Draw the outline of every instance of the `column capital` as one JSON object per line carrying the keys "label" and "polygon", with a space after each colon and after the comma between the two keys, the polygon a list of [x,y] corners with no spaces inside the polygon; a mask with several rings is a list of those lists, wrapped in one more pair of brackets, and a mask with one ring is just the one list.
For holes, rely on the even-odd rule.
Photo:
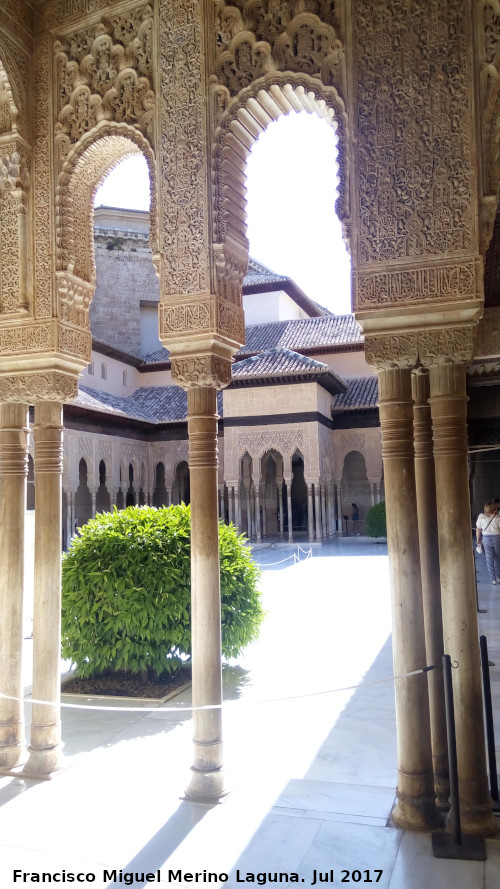
{"label": "column capital", "polygon": [[193,354],[179,356],[171,358],[172,379],[181,387],[188,390],[210,387],[221,390],[231,382],[231,359],[227,357],[213,354]]}
{"label": "column capital", "polygon": [[399,332],[395,331],[365,337],[365,354],[367,362],[376,369],[392,368],[396,367],[414,369],[419,363],[426,367],[451,361],[457,363],[470,362],[473,356],[475,324],[471,324],[456,326],[431,327],[416,331]]}
{"label": "column capital", "polygon": [[33,404],[39,401],[56,402],[69,402],[78,395],[78,376],[57,371],[35,371],[28,373],[19,373],[0,375],[0,402],[18,402]]}

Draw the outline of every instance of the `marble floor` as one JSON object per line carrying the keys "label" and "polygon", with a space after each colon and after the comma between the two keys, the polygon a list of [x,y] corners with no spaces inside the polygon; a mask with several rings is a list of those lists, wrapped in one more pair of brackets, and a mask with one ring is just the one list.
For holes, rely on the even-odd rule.
{"label": "marble floor", "polygon": [[[263,568],[262,588],[267,615],[260,637],[237,662],[224,667],[224,740],[228,795],[220,805],[206,807],[182,801],[191,759],[189,687],[164,705],[88,698],[82,708],[63,706],[64,769],[52,781],[40,782],[0,775],[0,888],[7,889],[42,881],[71,882],[112,889],[158,882],[183,886],[209,882],[216,886],[265,885],[276,873],[281,883],[372,885],[392,889],[500,889],[500,839],[488,840],[486,862],[433,859],[430,834],[406,833],[389,825],[394,796],[396,756],[387,555],[385,546],[357,537],[321,545],[263,547],[255,552]],[[488,585],[483,557],[478,563],[479,616],[480,631],[488,636],[497,735],[500,739],[500,588]],[[26,640],[26,671],[30,663],[30,640]],[[74,704],[74,698],[63,696],[64,705]],[[29,723],[29,696],[25,714]]]}

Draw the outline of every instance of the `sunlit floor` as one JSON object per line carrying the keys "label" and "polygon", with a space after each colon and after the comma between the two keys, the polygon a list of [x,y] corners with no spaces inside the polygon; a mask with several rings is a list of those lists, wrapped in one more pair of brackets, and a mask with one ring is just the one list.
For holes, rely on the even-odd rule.
{"label": "sunlit floor", "polygon": [[[497,889],[500,885],[500,840],[488,840],[486,862],[433,859],[430,834],[403,833],[388,824],[396,780],[396,750],[387,558],[385,546],[361,539],[351,539],[320,546],[304,546],[302,551],[285,546],[259,549],[256,554],[264,569],[262,587],[267,615],[260,637],[236,663],[224,667],[224,736],[228,794],[223,803],[210,808],[181,801],[191,762],[190,690],[162,706],[92,699],[87,702],[105,709],[62,709],[66,767],[52,782],[36,782],[0,776],[0,888],[42,883],[41,873],[53,876],[51,882],[89,883],[106,889],[160,882],[187,886],[195,882],[230,887],[268,882],[347,885],[371,883],[389,889]],[[488,585],[483,556],[479,569],[480,629],[488,638],[490,658],[498,664],[491,669],[497,738],[500,734],[500,588]]]}

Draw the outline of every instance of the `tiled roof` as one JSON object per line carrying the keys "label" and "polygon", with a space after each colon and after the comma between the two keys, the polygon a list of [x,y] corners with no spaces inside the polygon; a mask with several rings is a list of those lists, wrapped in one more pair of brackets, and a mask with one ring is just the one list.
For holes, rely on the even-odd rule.
{"label": "tiled roof", "polygon": [[310,318],[291,321],[273,322],[246,327],[246,343],[236,355],[243,357],[273,348],[282,347],[301,352],[306,350],[313,351],[318,348],[341,347],[362,344],[363,340],[360,326],[355,320],[353,315],[339,315],[319,318]]}
{"label": "tiled roof", "polygon": [[247,269],[243,284],[244,287],[253,284],[284,283],[292,280],[287,276],[280,275],[270,270],[269,268],[252,258],[249,257]]}
{"label": "tiled roof", "polygon": [[[118,396],[96,390],[80,385],[78,396],[70,405],[112,416],[144,421],[150,423],[177,423],[186,421],[187,411],[187,392],[178,386],[145,387],[137,389],[127,397]],[[222,417],[222,393],[219,392],[217,402],[218,413]]]}
{"label": "tiled roof", "polygon": [[237,362],[232,366],[232,375],[235,386],[242,385],[251,381],[263,380],[269,383],[278,380],[286,380],[309,379],[320,383],[329,391],[335,393],[343,390],[346,385],[343,379],[334,372],[328,365],[284,348],[277,348]]}
{"label": "tiled roof", "polygon": [[162,346],[154,351],[143,356],[143,364],[150,364],[165,363],[170,361],[170,351],[163,346]]}
{"label": "tiled roof", "polygon": [[376,407],[378,402],[378,394],[377,375],[373,374],[368,376],[356,378],[348,378],[346,381],[349,387],[346,391],[335,396],[332,405],[332,413],[338,413]]}

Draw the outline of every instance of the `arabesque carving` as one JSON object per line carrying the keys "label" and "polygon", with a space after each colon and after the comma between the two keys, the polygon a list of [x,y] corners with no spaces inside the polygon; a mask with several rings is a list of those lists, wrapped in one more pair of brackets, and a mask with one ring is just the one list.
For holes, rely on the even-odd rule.
{"label": "arabesque carving", "polygon": [[357,60],[356,93],[353,97],[357,112],[358,168],[358,262],[381,262],[396,258],[474,250],[476,174],[472,165],[471,134],[473,130],[472,73],[472,43],[462,2],[455,0],[444,4],[434,0],[391,0],[375,3],[371,0],[358,0],[356,8],[356,54]]}
{"label": "arabesque carving", "polygon": [[134,10],[101,20],[98,24],[60,38],[54,45],[57,88],[57,103],[55,109],[57,120],[55,129],[60,164],[73,144],[101,121],[125,122],[138,127],[152,142],[154,117],[154,93],[152,87],[152,9],[147,3]]}
{"label": "arabesque carving", "polygon": [[[0,152],[0,311],[1,315],[25,313],[28,309],[29,301],[28,286],[28,270],[30,250],[28,239],[28,192],[30,184],[26,147],[21,139],[14,137],[11,141],[3,142]],[[21,156],[19,148],[24,149],[25,155]]]}
{"label": "arabesque carving", "polygon": [[0,376],[0,402],[21,402],[29,404],[33,404],[37,401],[67,402],[75,398],[78,393],[78,380],[76,376],[72,377],[55,371],[51,372],[30,373],[7,376]]}
{"label": "arabesque carving", "polygon": [[426,367],[449,361],[460,363],[468,363],[473,357],[473,348],[474,326],[467,327],[424,330],[408,333],[373,336],[365,336],[365,354],[368,364],[379,369],[393,367],[414,368],[419,361]]}
{"label": "arabesque carving", "polygon": [[176,383],[186,389],[197,387],[214,387],[219,389],[228,385],[231,381],[231,362],[227,359],[212,355],[207,356],[171,358],[172,378]]}
{"label": "arabesque carving", "polygon": [[500,187],[500,4],[499,0],[482,0],[478,3],[482,25],[479,34],[480,38],[479,49],[482,125],[484,166],[485,170],[483,187],[485,195],[496,195]]}

